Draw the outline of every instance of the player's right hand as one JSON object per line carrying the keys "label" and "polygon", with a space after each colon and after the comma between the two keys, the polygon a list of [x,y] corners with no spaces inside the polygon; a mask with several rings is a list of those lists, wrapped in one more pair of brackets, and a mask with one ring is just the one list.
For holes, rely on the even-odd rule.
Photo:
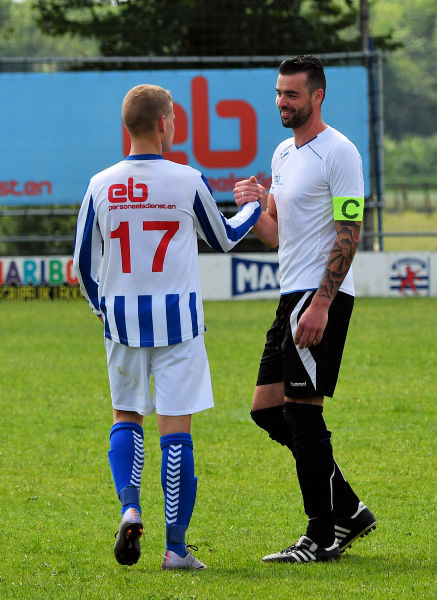
{"label": "player's right hand", "polygon": [[264,187],[258,183],[255,177],[251,176],[249,179],[241,180],[237,182],[233,190],[235,202],[239,207],[248,202],[259,201],[261,205],[261,209],[264,211],[267,205],[267,193]]}
{"label": "player's right hand", "polygon": [[321,341],[328,321],[328,313],[330,304],[330,300],[315,296],[310,304],[302,314],[299,320],[294,336],[294,343],[300,349],[307,348],[318,345]]}

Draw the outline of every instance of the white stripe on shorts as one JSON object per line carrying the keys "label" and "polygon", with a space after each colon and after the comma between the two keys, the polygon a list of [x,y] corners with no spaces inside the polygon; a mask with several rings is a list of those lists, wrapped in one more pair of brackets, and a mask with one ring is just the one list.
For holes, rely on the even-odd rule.
{"label": "white stripe on shorts", "polygon": [[[311,351],[307,348],[300,349],[296,344],[296,349],[301,360],[310,378],[315,390],[316,388],[316,363],[310,352]],[[298,314],[306,300],[313,291],[307,291],[302,297],[293,310],[290,316],[290,323],[293,340],[294,338],[298,323],[297,320]]]}

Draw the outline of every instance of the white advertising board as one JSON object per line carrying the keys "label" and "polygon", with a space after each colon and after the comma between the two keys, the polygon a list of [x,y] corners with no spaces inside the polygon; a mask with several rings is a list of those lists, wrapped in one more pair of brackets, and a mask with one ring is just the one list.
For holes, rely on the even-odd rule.
{"label": "white advertising board", "polygon": [[[358,252],[354,260],[353,266],[356,294],[358,296],[393,297],[412,296],[437,296],[437,252]],[[276,253],[233,254],[217,255],[203,254],[199,256],[200,263],[203,297],[208,300],[245,299],[254,298],[277,298],[279,294],[279,270]]]}

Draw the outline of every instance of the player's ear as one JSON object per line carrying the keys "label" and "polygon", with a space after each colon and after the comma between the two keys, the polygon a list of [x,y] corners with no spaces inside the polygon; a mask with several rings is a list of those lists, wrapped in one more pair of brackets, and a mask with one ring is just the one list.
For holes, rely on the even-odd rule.
{"label": "player's ear", "polygon": [[159,118],[159,132],[164,133],[166,129],[166,119],[165,115],[161,115]]}
{"label": "player's ear", "polygon": [[313,93],[313,100],[315,104],[317,104],[321,105],[323,101],[324,96],[324,92],[322,88],[317,88]]}

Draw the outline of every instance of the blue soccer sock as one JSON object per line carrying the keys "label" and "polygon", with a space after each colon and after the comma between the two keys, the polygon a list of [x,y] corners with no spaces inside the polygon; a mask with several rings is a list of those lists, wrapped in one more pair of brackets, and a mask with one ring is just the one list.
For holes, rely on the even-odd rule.
{"label": "blue soccer sock", "polygon": [[193,443],[190,433],[175,433],[161,436],[160,441],[162,452],[162,460],[161,481],[164,494],[165,506],[166,538],[166,549],[171,550],[183,557],[186,553],[185,544],[185,533],[189,525],[195,502],[197,486],[197,479],[194,475]]}
{"label": "blue soccer sock", "polygon": [[123,515],[128,508],[136,508],[141,514],[140,497],[140,491],[141,477],[144,461],[143,428],[138,424],[131,422],[120,422],[113,425],[110,432],[110,448],[108,455],[117,494],[121,502]]}

